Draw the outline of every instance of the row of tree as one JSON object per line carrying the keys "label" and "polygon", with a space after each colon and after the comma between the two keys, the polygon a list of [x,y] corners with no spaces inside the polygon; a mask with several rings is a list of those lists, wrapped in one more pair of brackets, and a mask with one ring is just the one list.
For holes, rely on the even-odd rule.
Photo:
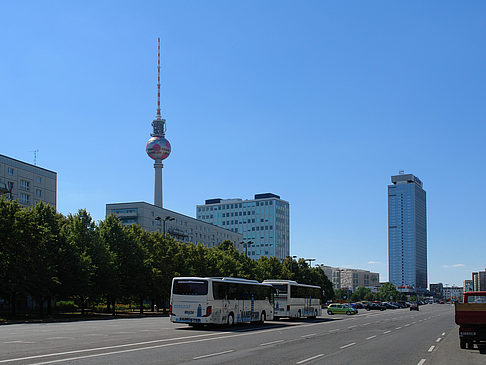
{"label": "row of tree", "polygon": [[212,276],[239,277],[261,281],[267,279],[288,279],[321,286],[324,301],[334,297],[332,285],[321,269],[309,267],[304,259],[295,260],[289,257],[283,263],[274,257],[262,257],[258,260],[253,260],[236,250],[229,240],[212,249],[199,245],[181,243],[170,237],[165,237],[157,232],[147,232],[136,225],[124,226],[116,216],[109,216],[97,224],[86,210],[79,210],[77,214],[64,216],[48,205],[41,203],[29,209],[23,208],[16,202],[0,197],[0,298],[8,301],[12,315],[16,312],[16,297],[34,297],[42,316],[45,302],[49,312],[52,301],[62,299],[72,299],[80,306],[83,313],[85,308],[106,301],[108,310],[114,312],[116,303],[140,302],[141,311],[146,300],[162,307],[168,302],[172,278],[179,276]]}
{"label": "row of tree", "polygon": [[352,293],[346,289],[338,289],[334,290],[335,298],[341,300],[349,300],[353,302],[364,300],[369,301],[404,301],[408,300],[406,294],[399,292],[393,284],[389,283],[384,283],[380,288],[379,292],[373,293],[369,288],[363,287],[359,287]]}

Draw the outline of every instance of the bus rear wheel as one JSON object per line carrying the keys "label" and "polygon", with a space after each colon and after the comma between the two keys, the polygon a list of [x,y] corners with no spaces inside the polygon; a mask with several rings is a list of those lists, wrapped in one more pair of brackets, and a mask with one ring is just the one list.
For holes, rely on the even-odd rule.
{"label": "bus rear wheel", "polygon": [[233,313],[229,313],[227,320],[227,325],[228,327],[232,327],[234,324],[234,315]]}
{"label": "bus rear wheel", "polygon": [[266,314],[264,310],[261,315],[260,320],[258,323],[260,324],[264,324],[264,323],[266,319]]}

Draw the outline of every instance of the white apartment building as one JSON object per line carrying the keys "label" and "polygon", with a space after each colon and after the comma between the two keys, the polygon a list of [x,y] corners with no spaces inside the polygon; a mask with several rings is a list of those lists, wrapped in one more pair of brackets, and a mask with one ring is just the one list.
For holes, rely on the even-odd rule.
{"label": "white apartment building", "polygon": [[373,289],[379,286],[379,273],[375,273],[365,270],[345,268],[340,268],[323,265],[316,265],[324,271],[324,273],[332,283],[334,289],[348,289],[355,291],[359,287],[364,287]]}
{"label": "white apartment building", "polygon": [[196,205],[196,215],[197,219],[228,229],[233,232],[241,234],[249,257],[257,259],[263,256],[276,257],[282,261],[290,255],[290,242],[289,203],[273,193],[266,193],[262,194],[256,194],[252,200],[232,199],[212,199],[206,200],[204,205]]}
{"label": "white apartment building", "polygon": [[234,246],[242,252],[242,235],[238,233],[204,222],[182,214],[163,208],[144,202],[129,202],[125,203],[114,203],[106,204],[106,216],[114,214],[121,220],[124,225],[134,224],[138,224],[145,230],[150,232],[155,231],[169,235],[181,242],[199,244],[209,247],[217,246],[224,241],[228,240],[233,242]]}
{"label": "white apartment building", "polygon": [[0,194],[17,201],[24,207],[33,206],[41,201],[50,205],[56,208],[57,202],[57,173],[37,166],[14,159],[0,154]]}

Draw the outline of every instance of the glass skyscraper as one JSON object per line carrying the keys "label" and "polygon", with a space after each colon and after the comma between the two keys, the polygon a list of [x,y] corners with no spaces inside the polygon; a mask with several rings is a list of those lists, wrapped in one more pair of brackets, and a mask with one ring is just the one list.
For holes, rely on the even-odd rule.
{"label": "glass skyscraper", "polygon": [[427,288],[427,234],[426,211],[426,193],[419,178],[411,174],[400,173],[399,175],[391,176],[392,185],[388,185],[388,239],[389,261],[389,281],[401,291],[418,292],[424,292]]}
{"label": "glass skyscraper", "polygon": [[[196,210],[196,219],[219,226],[243,235],[243,242],[246,243],[237,248],[245,250],[243,245],[247,245],[246,249],[249,257],[257,259],[263,256],[271,257],[274,256],[283,261],[290,253],[289,216],[289,203],[279,198],[280,196],[270,193],[256,194],[253,200],[231,199],[212,199],[206,200],[204,205],[197,205]],[[251,244],[247,244],[250,240]]]}

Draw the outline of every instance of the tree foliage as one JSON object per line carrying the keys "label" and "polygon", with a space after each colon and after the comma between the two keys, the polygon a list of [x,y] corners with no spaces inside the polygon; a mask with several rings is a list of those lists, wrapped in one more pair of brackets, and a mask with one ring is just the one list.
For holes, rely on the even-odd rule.
{"label": "tree foliage", "polygon": [[253,260],[237,250],[229,240],[216,247],[209,248],[199,245],[182,243],[169,236],[165,237],[157,232],[148,232],[135,225],[125,226],[113,215],[98,223],[94,222],[89,213],[83,209],[66,217],[56,212],[53,207],[40,203],[30,209],[22,208],[17,202],[0,198],[0,297],[11,301],[11,311],[15,312],[15,297],[19,295],[35,297],[38,304],[49,298],[64,299],[74,299],[82,309],[91,304],[106,301],[113,311],[116,302],[137,302],[150,301],[162,307],[168,303],[172,278],[179,276],[239,277],[261,281],[268,279],[289,279],[301,283],[321,286],[324,301],[334,297],[332,285],[320,268],[310,267],[304,259],[295,260],[290,256],[282,262],[274,257],[262,257],[258,260]]}

